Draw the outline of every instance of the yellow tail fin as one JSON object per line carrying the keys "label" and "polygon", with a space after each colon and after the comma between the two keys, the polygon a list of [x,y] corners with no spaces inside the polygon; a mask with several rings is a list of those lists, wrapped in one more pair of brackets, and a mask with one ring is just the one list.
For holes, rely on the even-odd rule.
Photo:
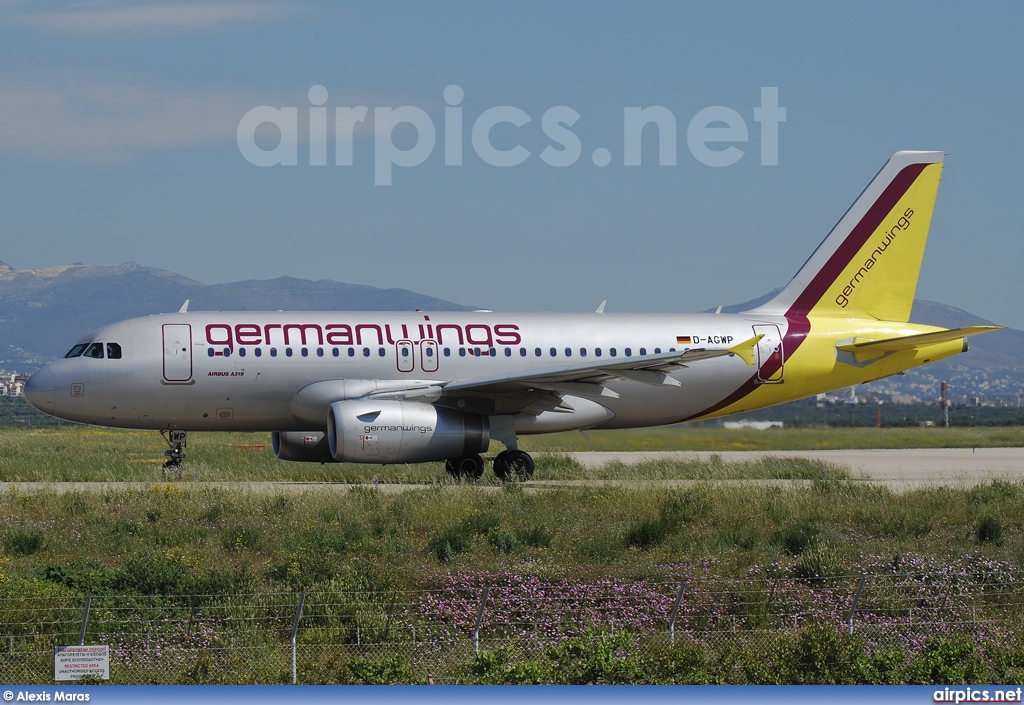
{"label": "yellow tail fin", "polygon": [[771,301],[754,310],[759,312],[804,316],[828,315],[905,322],[909,319],[944,159],[944,152],[904,152],[893,155],[787,286]]}

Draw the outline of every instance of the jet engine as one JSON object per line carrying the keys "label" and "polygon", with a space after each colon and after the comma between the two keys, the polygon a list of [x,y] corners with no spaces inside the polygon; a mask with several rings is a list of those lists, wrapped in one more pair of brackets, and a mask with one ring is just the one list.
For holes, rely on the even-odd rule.
{"label": "jet engine", "polygon": [[337,462],[331,454],[326,434],[321,431],[313,431],[311,432],[273,432],[272,437],[272,446],[276,457],[282,460],[300,462],[316,462],[320,463]]}
{"label": "jet engine", "polygon": [[490,438],[490,425],[487,417],[417,402],[362,399],[338,401],[330,404],[328,424],[328,439],[330,455],[337,461],[366,463],[408,463],[436,461],[479,454],[487,450]]}

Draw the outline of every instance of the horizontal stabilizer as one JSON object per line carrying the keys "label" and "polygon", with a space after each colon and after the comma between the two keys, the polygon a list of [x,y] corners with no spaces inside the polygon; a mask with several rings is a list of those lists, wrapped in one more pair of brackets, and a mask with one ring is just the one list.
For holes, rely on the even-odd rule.
{"label": "horizontal stabilizer", "polygon": [[759,334],[730,348],[727,351],[739,357],[749,366],[755,366],[755,353],[757,344],[765,337],[764,334]]}
{"label": "horizontal stabilizer", "polygon": [[835,346],[840,350],[852,353],[858,362],[882,356],[887,353],[916,349],[923,346],[961,339],[1002,329],[1002,326],[969,326],[960,328],[945,330],[922,334],[879,340],[855,339],[854,342]]}

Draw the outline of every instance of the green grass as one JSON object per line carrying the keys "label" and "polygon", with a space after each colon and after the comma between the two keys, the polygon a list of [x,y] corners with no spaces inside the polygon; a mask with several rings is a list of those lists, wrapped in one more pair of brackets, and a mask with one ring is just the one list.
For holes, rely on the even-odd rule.
{"label": "green grass", "polygon": [[[128,601],[150,595],[284,593],[295,591],[373,591],[377,594],[442,586],[452,576],[515,575],[578,581],[672,579],[680,570],[699,575],[698,582],[783,577],[812,583],[824,576],[931,570],[936,566],[1006,566],[1016,574],[1024,567],[1024,484],[999,480],[967,489],[939,487],[894,493],[883,487],[851,481],[844,469],[815,461],[782,457],[726,465],[719,457],[683,462],[652,462],[588,470],[561,454],[538,455],[538,475],[558,481],[541,488],[490,481],[466,484],[449,481],[440,464],[388,467],[283,463],[273,458],[265,434],[197,434],[191,438],[184,482],[159,482],[162,441],[157,434],[75,428],[0,432],[0,598],[8,606],[38,597],[79,599],[85,595],[124,595]],[[865,443],[867,438],[905,439],[921,447],[957,435],[941,429],[918,429],[874,436],[877,430],[736,432],[724,430],[658,429],[644,432],[677,443],[701,439],[707,451],[731,450],[737,438],[767,438],[792,449],[815,447],[819,439]],[[203,480],[365,481],[345,488],[226,489]],[[21,480],[135,480],[138,487],[53,488],[27,492],[5,483]],[[1012,442],[1015,430],[972,429],[959,437],[984,446]],[[638,432],[592,434],[595,446],[618,438],[619,449],[644,437]],[[422,484],[400,492],[369,484],[375,475],[384,482],[416,480]],[[730,479],[801,479],[797,482],[718,483]],[[753,683],[772,678],[770,657],[766,672],[746,675]],[[666,487],[665,479],[690,480],[684,486]],[[604,478],[634,480],[626,483],[588,482]],[[481,670],[485,683],[498,663]],[[327,673],[325,680],[349,678]]]}
{"label": "green grass", "polygon": [[11,487],[0,494],[0,576],[17,577],[22,587],[42,581],[84,593],[92,591],[155,594],[308,588],[357,578],[375,586],[410,588],[430,582],[448,571],[527,571],[547,574],[644,576],[667,564],[699,559],[711,560],[721,575],[741,575],[752,566],[779,563],[792,572],[814,547],[828,544],[830,564],[839,572],[855,572],[866,556],[930,555],[954,560],[973,551],[1019,563],[1024,555],[1024,486],[1002,482],[962,491],[938,488],[899,493],[839,478],[788,486],[698,484],[670,490],[655,484],[564,486],[537,492],[515,484],[502,487],[440,484],[395,493],[360,485],[341,492],[308,491],[285,494],[217,489],[200,484],[153,484],[145,489],[23,493]]}
{"label": "green grass", "polygon": [[522,441],[523,450],[568,452],[585,451],[662,451],[679,450],[714,451],[933,448],[1006,447],[1024,447],[1024,427],[882,428],[791,428],[758,430],[714,428],[682,425],[651,428],[607,431],[589,431],[586,436],[578,432],[525,437]]}
{"label": "green grass", "polygon": [[[1019,483],[997,481],[966,490],[931,488],[895,494],[881,487],[852,482],[843,468],[812,460],[778,457],[727,465],[719,457],[681,462],[659,461],[589,470],[561,454],[539,455],[537,476],[558,481],[542,490],[490,481],[462,485],[448,479],[439,463],[389,467],[284,463],[274,458],[261,434],[198,434],[191,439],[184,481],[172,484],[160,481],[161,438],[157,434],[78,428],[0,432],[0,481],[140,481],[138,489],[108,488],[60,492],[55,489],[25,493],[12,486],[0,492],[0,574],[81,592],[95,589],[153,592],[296,588],[362,575],[374,585],[419,586],[450,570],[519,570],[586,575],[643,575],[662,565],[693,559],[712,559],[722,574],[741,574],[751,566],[780,562],[795,570],[811,570],[825,561],[831,569],[855,571],[864,556],[919,554],[956,557],[972,550],[1019,561],[1024,557],[1024,490]],[[362,481],[346,490],[220,488],[203,481]],[[389,493],[369,483],[376,476],[383,482],[417,481],[421,488]],[[1001,429],[978,429],[972,440],[1007,441],[1013,434]],[[707,446],[733,438],[731,431],[698,431]],[[774,483],[718,484],[725,479],[801,480],[791,485]],[[812,444],[811,432],[775,436]],[[946,431],[922,428],[913,438],[932,439]],[[675,489],[658,480],[690,480]],[[633,482],[604,484],[588,482],[607,478]],[[835,430],[816,433],[836,442]],[[665,436],[675,428],[646,432]]]}
{"label": "green grass", "polygon": [[[524,437],[523,448],[537,454],[537,478],[564,480],[613,479],[809,479],[840,470],[815,463],[774,465],[769,460],[758,463],[724,464],[649,462],[627,466],[613,464],[600,469],[587,469],[558,453],[581,451],[684,450],[704,451],[893,448],[989,447],[1024,445],[1024,427],[995,428],[829,429],[772,429],[765,431],[718,429],[679,426],[663,428],[589,432],[589,439],[578,433]],[[0,431],[0,482],[35,481],[160,481],[164,444],[158,433],[79,427]],[[271,452],[269,434],[243,433],[191,434],[182,480],[208,481],[373,482],[448,482],[442,463],[385,466],[349,464],[290,463],[276,460]],[[493,456],[502,448],[495,441],[490,449]]]}

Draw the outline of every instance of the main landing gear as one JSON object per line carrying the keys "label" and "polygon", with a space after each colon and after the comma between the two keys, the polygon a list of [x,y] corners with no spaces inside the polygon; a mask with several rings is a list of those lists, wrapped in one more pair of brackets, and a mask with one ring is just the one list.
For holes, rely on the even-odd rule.
{"label": "main landing gear", "polygon": [[446,471],[453,479],[460,480],[475,480],[482,476],[484,469],[484,459],[479,455],[468,455],[460,457],[446,460]]}
{"label": "main landing gear", "polygon": [[504,482],[513,481],[527,481],[533,476],[535,467],[532,457],[526,452],[519,450],[507,450],[498,454],[493,463],[493,469],[496,477]]}
{"label": "main landing gear", "polygon": [[[518,450],[507,450],[498,454],[492,463],[495,476],[503,482],[529,480],[533,475],[535,466],[532,458],[528,453]],[[468,455],[446,460],[446,471],[453,479],[462,480],[473,480],[478,479],[482,476],[484,469],[484,459],[479,455]]]}

